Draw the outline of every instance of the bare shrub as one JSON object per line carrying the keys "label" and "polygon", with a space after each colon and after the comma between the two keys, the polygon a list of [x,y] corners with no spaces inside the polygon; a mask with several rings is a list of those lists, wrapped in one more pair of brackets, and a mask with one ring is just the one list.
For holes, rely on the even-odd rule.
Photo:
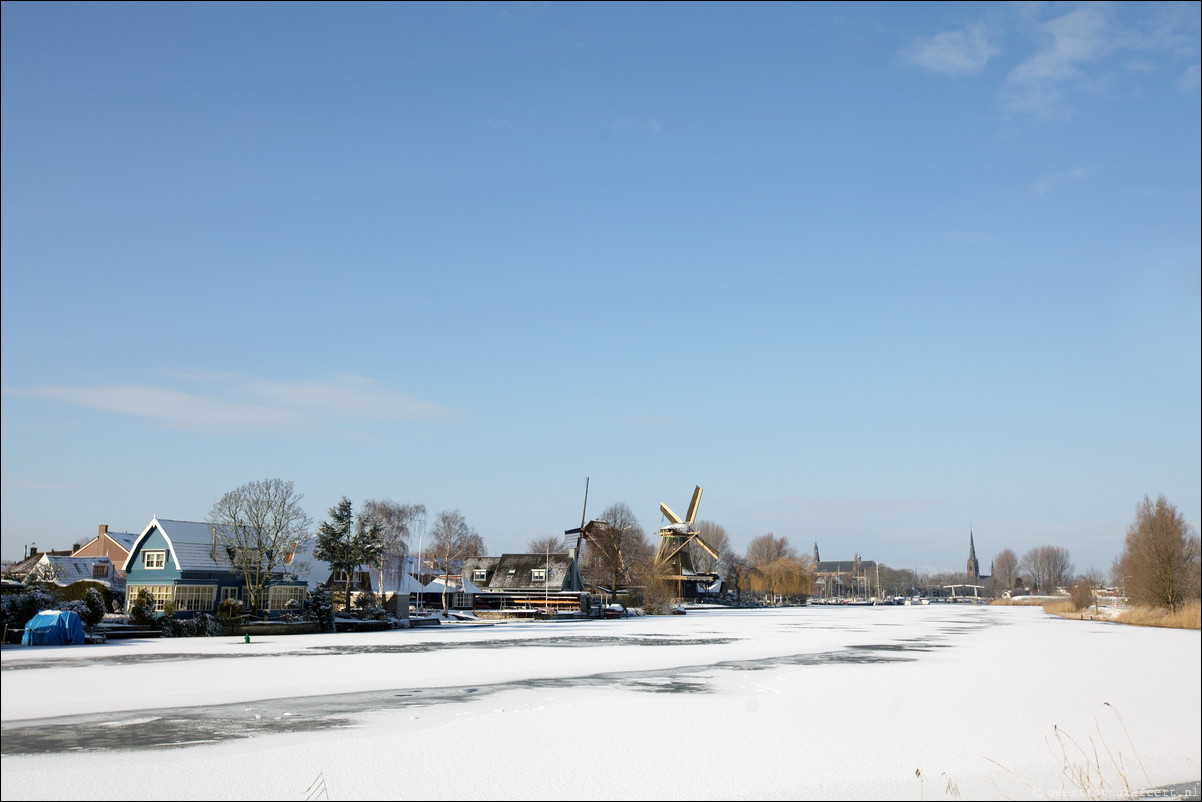
{"label": "bare shrub", "polygon": [[1070,591],[1070,599],[1076,610],[1082,610],[1088,608],[1093,602],[1093,591],[1089,582],[1085,581],[1079,581],[1073,585]]}

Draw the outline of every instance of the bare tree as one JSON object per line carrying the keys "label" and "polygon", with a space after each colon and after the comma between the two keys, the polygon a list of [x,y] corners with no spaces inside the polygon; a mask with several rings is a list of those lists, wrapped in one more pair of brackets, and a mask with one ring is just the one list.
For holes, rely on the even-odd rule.
{"label": "bare tree", "polygon": [[302,495],[295,492],[293,482],[278,479],[249,482],[227,493],[213,505],[208,518],[212,531],[215,559],[218,547],[225,552],[232,566],[243,575],[249,598],[250,609],[259,610],[261,594],[268,583],[277,576],[277,571],[311,536],[312,521],[300,506]]}
{"label": "bare tree", "polygon": [[527,545],[528,553],[533,554],[558,553],[565,553],[567,549],[564,544],[562,537],[550,536],[532,538]]}
{"label": "bare tree", "polygon": [[1068,578],[1073,573],[1073,566],[1067,548],[1045,545],[1031,549],[1025,553],[1020,563],[1020,570],[1028,575],[1040,593],[1046,594],[1065,584]]}
{"label": "bare tree", "polygon": [[715,558],[710,552],[692,540],[688,546],[694,568],[698,571],[706,573],[715,571],[721,556],[731,549],[730,540],[726,530],[719,524],[704,520],[697,522],[697,529],[703,541],[719,553],[719,557]]}
{"label": "bare tree", "polygon": [[1178,510],[1161,495],[1154,503],[1147,495],[1137,507],[1135,520],[1128,528],[1123,552],[1115,564],[1115,571],[1125,586],[1128,597],[1141,604],[1177,609],[1187,601],[1200,598],[1200,579],[1199,538]]}
{"label": "bare tree", "polygon": [[1018,575],[1018,558],[1013,550],[1006,548],[1001,551],[994,557],[992,575],[1005,590],[1012,590]]}
{"label": "bare tree", "polygon": [[635,567],[652,558],[654,551],[635,515],[625,503],[618,502],[603,510],[599,518],[588,525],[589,535],[587,540],[585,568],[586,580],[595,586],[608,581],[613,592],[629,584]]}
{"label": "bare tree", "polygon": [[364,501],[360,517],[369,521],[375,521],[379,528],[382,549],[375,566],[380,575],[380,588],[382,593],[385,586],[385,572],[394,572],[400,581],[404,566],[404,558],[409,554],[412,535],[424,527],[427,511],[423,504],[402,504],[388,499]]}
{"label": "bare tree", "polygon": [[749,544],[746,553],[746,559],[751,565],[753,569],[758,566],[765,566],[781,558],[796,556],[796,552],[789,543],[787,537],[782,536],[778,538],[772,532],[754,538]]}
{"label": "bare tree", "polygon": [[732,550],[724,552],[720,552],[721,556],[719,560],[718,570],[723,579],[725,585],[735,590],[736,594],[736,603],[741,603],[741,593],[746,588],[749,565],[746,559]]}
{"label": "bare tree", "polygon": [[459,510],[441,511],[435,519],[430,531],[431,544],[428,552],[436,567],[443,572],[442,608],[444,617],[448,614],[447,591],[449,579],[466,558],[481,555],[484,551],[484,542],[475,529],[469,526]]}
{"label": "bare tree", "polygon": [[890,596],[902,595],[906,596],[913,595],[920,586],[918,575],[913,569],[894,569],[884,565],[880,565],[879,570],[882,592]]}

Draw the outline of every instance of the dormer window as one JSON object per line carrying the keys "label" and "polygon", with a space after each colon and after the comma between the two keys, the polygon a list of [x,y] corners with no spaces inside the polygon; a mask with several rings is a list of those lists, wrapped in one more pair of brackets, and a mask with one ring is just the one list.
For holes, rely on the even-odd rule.
{"label": "dormer window", "polygon": [[546,582],[547,577],[545,568],[536,568],[531,570],[532,578],[531,576],[533,582]]}
{"label": "dormer window", "polygon": [[487,569],[474,569],[472,575],[472,582],[483,582],[487,580]]}
{"label": "dormer window", "polygon": [[166,554],[165,550],[152,550],[143,552],[143,560],[144,568],[149,569],[161,569],[165,568]]}

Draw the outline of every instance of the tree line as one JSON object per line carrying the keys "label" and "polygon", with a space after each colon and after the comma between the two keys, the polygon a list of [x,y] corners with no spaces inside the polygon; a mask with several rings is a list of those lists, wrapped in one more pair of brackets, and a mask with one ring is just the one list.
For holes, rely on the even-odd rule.
{"label": "tree line", "polygon": [[309,567],[294,558],[312,544],[312,556],[329,564],[331,571],[345,575],[344,605],[350,609],[354,573],[362,567],[379,572],[382,587],[385,572],[401,572],[413,538],[429,534],[423,549],[435,571],[450,575],[467,558],[485,553],[484,541],[458,510],[445,510],[437,514],[426,533],[427,511],[423,504],[398,503],[390,499],[367,499],[356,514],[351,501],[345,495],[328,510],[328,516],[314,531],[313,522],[300,506],[303,495],[296,492],[292,481],[270,479],[250,482],[226,493],[211,509],[209,517],[215,540],[225,546],[232,566],[243,575],[251,609],[256,609],[270,578],[288,563],[295,576]]}
{"label": "tree line", "polygon": [[[427,511],[423,504],[402,504],[388,499],[366,499],[356,515],[351,501],[344,495],[313,534],[313,523],[299,506],[302,498],[290,481],[274,479],[247,483],[223,496],[209,514],[215,537],[226,546],[232,565],[244,575],[252,608],[256,606],[272,572],[276,572],[304,545],[313,540],[313,555],[345,575],[348,607],[353,573],[363,565],[380,572],[401,570],[415,536],[426,535]],[[1145,496],[1127,533],[1124,548],[1111,567],[1110,580],[1137,603],[1175,608],[1199,597],[1199,538],[1178,510],[1161,495],[1155,502]],[[814,592],[817,568],[809,557],[798,552],[784,536],[767,533],[752,539],[742,554],[735,551],[725,527],[713,522],[699,521],[700,536],[720,554],[718,558],[694,543],[689,551],[694,567],[701,572],[717,572],[739,601],[744,592],[783,599],[802,599]],[[607,525],[594,530],[578,556],[582,577],[588,585],[611,592],[633,588],[665,595],[654,543],[629,506],[620,501],[605,508],[597,519]],[[1019,555],[1007,547],[995,555],[986,593],[993,595],[1021,589],[1045,594],[1075,584],[1102,585],[1106,577],[1096,568],[1076,577],[1069,550],[1061,546],[1041,545]],[[444,510],[432,518],[424,551],[436,571],[450,576],[466,558],[485,554],[484,541],[457,510]],[[965,574],[926,574],[881,565],[879,582],[882,595],[909,595],[963,582]],[[527,543],[530,553],[563,552],[567,547],[560,537],[538,537]]]}

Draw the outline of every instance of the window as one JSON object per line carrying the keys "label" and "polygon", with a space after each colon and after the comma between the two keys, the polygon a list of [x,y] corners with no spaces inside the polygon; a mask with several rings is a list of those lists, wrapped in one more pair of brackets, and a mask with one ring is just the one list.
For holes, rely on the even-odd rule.
{"label": "window", "polygon": [[143,551],[143,556],[144,568],[149,569],[163,569],[165,566],[165,558],[166,552],[162,550]]}
{"label": "window", "polygon": [[487,569],[474,569],[472,575],[472,582],[485,582],[487,579]]}
{"label": "window", "polygon": [[107,579],[109,572],[109,565],[102,563],[93,564],[92,575],[92,579]]}
{"label": "window", "polygon": [[240,567],[254,566],[262,563],[262,553],[257,549],[245,547],[236,547],[233,554],[232,561],[235,566]]}
{"label": "window", "polygon": [[156,612],[162,612],[165,607],[165,603],[171,598],[173,587],[169,585],[129,585],[127,589],[126,604],[126,611],[128,612],[130,604],[137,599],[142,592],[149,594],[154,602],[154,608]]}
{"label": "window", "polygon": [[532,582],[547,582],[546,568],[536,568],[531,570],[532,578]]}
{"label": "window", "polygon": [[238,599],[240,592],[240,586],[228,586],[221,588],[221,600],[224,601],[228,599]]}
{"label": "window", "polygon": [[[300,609],[304,605],[306,590],[305,586],[270,586],[268,589],[267,610]],[[297,602],[292,609],[288,607],[289,600]]]}
{"label": "window", "polygon": [[217,589],[215,585],[202,585],[198,586],[186,585],[175,586],[173,602],[177,611],[208,612],[213,611]]}

